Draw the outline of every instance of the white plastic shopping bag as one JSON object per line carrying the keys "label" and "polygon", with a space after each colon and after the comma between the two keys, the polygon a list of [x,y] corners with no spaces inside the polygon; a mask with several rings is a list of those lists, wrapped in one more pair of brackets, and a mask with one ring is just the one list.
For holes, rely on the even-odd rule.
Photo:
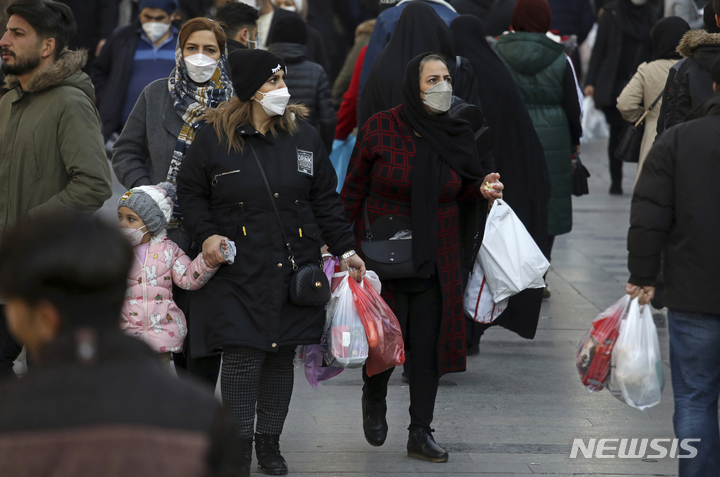
{"label": "white plastic shopping bag", "polygon": [[485,274],[486,281],[489,286],[496,304],[526,289],[535,288],[544,288],[544,276],[550,265],[544,255],[519,219],[508,205],[502,199],[496,199],[488,215],[482,245],[478,254],[478,259]]}
{"label": "white plastic shopping bag", "polygon": [[465,292],[464,299],[464,309],[467,315],[476,322],[488,324],[491,323],[504,312],[507,306],[509,299],[507,298],[496,304],[493,299],[493,296],[488,285],[482,267],[476,258]]}
{"label": "white plastic shopping bag", "polygon": [[614,396],[631,406],[643,410],[658,404],[661,399],[661,395],[664,384],[664,378],[657,330],[648,304],[640,306],[636,297],[631,303],[626,318],[622,321],[617,341],[612,352],[610,378],[608,384],[608,388]]}
{"label": "white plastic shopping bag", "polygon": [[583,98],[583,109],[582,124],[583,138],[585,141],[590,140],[609,137],[609,127],[604,114],[601,110],[596,109],[594,101],[590,95]]}
{"label": "white plastic shopping bag", "polygon": [[353,300],[353,296],[348,283],[350,279],[348,272],[343,272],[338,274],[333,274],[333,278],[342,277],[342,281],[333,292],[327,307],[325,330],[325,360],[328,365],[346,368],[354,368],[363,366],[368,356],[369,348],[365,330]]}

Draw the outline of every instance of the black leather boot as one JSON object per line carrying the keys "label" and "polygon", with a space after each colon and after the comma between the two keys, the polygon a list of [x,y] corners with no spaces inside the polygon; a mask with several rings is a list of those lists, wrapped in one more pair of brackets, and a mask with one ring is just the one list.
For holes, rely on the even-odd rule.
{"label": "black leather boot", "polygon": [[448,452],[437,444],[431,434],[434,430],[429,430],[421,429],[419,430],[410,432],[407,445],[408,456],[431,462],[440,463],[447,462],[449,457]]}
{"label": "black leather boot", "polygon": [[379,404],[371,403],[363,396],[362,400],[363,428],[365,437],[368,443],[373,446],[382,446],[386,440],[388,429],[386,418],[387,406],[385,401]]}
{"label": "black leather boot", "polygon": [[241,446],[240,450],[241,456],[241,461],[242,469],[241,467],[240,477],[250,477],[250,470],[252,459],[253,438],[247,438],[245,439],[241,439]]}
{"label": "black leather boot", "polygon": [[279,442],[279,436],[262,435],[255,433],[255,448],[258,461],[258,467],[263,474],[270,475],[286,475],[288,472],[287,463],[280,453]]}

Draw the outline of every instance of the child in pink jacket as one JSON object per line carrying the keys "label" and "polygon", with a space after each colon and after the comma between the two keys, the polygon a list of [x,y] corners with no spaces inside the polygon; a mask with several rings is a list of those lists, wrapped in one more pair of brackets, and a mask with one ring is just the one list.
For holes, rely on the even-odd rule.
{"label": "child in pink jacket", "polygon": [[128,334],[143,340],[157,353],[161,353],[164,362],[169,365],[170,352],[181,352],[187,329],[184,314],[173,301],[172,283],[187,290],[196,290],[204,286],[219,268],[208,268],[201,254],[193,261],[166,235],[166,227],[172,215],[175,186],[166,182],[155,186],[142,186],[131,189],[121,197],[118,203],[119,224],[135,249],[135,260],[131,269],[125,303],[122,311],[121,328]]}

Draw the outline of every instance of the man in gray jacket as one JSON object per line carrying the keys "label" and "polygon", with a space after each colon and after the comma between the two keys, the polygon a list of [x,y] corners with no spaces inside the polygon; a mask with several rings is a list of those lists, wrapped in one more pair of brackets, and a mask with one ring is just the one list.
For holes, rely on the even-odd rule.
{"label": "man in gray jacket", "polygon": [[[81,71],[87,59],[86,52],[68,51],[66,47],[76,28],[69,6],[49,0],[17,0],[6,9],[9,17],[6,31],[0,42],[2,49],[2,71],[6,76],[5,87],[9,90],[0,101],[0,239],[6,230],[28,216],[68,209],[90,212],[99,209],[112,194],[112,181],[101,135],[99,117],[94,104],[94,90],[89,77]],[[0,376],[12,373],[12,364],[20,350],[7,334],[0,297]]]}

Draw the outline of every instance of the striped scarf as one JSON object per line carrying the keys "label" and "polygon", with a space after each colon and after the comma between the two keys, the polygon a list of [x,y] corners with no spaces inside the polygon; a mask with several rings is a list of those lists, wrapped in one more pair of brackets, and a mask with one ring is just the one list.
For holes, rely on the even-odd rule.
{"label": "striped scarf", "polygon": [[[166,178],[166,181],[176,184],[177,175],[185,155],[192,142],[197,131],[204,123],[201,119],[202,113],[209,108],[216,108],[220,103],[231,99],[234,94],[232,83],[226,70],[227,49],[218,62],[218,66],[210,81],[203,86],[196,85],[189,77],[178,39],[175,55],[176,59],[176,67],[171,74],[168,80],[168,88],[173,101],[175,110],[183,120],[184,124],[178,137]],[[180,220],[181,216],[177,204],[173,216],[173,223]]]}

